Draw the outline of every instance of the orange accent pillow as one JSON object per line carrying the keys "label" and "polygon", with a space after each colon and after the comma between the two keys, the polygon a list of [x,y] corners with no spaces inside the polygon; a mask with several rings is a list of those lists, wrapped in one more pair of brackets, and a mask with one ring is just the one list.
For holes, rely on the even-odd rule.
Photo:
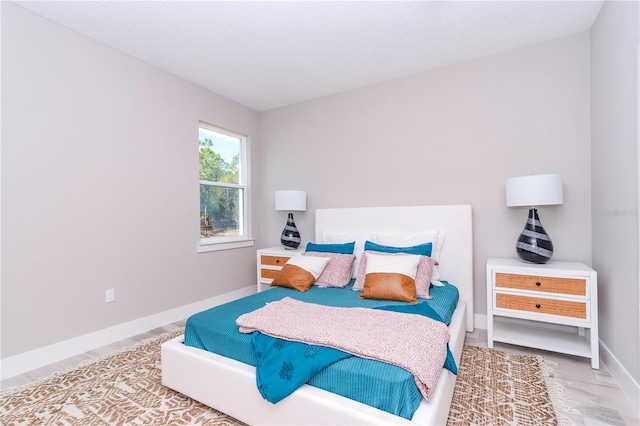
{"label": "orange accent pillow", "polygon": [[273,286],[285,287],[297,290],[303,292],[309,290],[315,281],[314,277],[311,273],[304,269],[295,265],[285,264],[278,274],[273,280],[271,284]]}
{"label": "orange accent pillow", "polygon": [[297,255],[290,258],[272,281],[271,285],[295,289],[302,292],[308,290],[322,273],[330,259],[325,257],[313,257]]}
{"label": "orange accent pillow", "polygon": [[382,256],[369,253],[365,253],[367,265],[366,268],[366,274],[363,291],[358,297],[363,298],[385,300],[389,300],[412,303],[418,303],[415,281],[418,266],[422,257],[418,255],[394,256]]}
{"label": "orange accent pillow", "polygon": [[415,285],[415,281],[411,278],[403,274],[383,273],[372,273],[367,274],[363,291],[358,297],[361,298],[398,301],[412,303],[418,303]]}
{"label": "orange accent pillow", "polygon": [[[426,256],[421,256],[421,260],[418,266],[415,281],[416,289],[418,298],[432,299],[433,297],[429,295],[429,292],[431,284],[432,274],[437,263],[433,258]],[[363,256],[360,263],[357,277],[351,289],[355,291],[363,291],[364,283],[366,276],[366,271],[367,261],[366,256]],[[392,253],[369,251],[364,252],[387,256],[405,256],[409,254],[405,253]]]}

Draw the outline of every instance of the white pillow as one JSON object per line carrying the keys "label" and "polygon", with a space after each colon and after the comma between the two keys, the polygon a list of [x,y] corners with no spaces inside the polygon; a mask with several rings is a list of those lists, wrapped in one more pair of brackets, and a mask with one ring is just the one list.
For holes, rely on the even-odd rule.
{"label": "white pillow", "polygon": [[[433,228],[435,229],[426,230],[420,233],[409,236],[401,236],[375,232],[372,236],[374,242],[378,244],[397,247],[407,247],[432,242],[432,257],[439,263],[441,250],[444,240],[444,230],[440,228]],[[439,283],[440,277],[439,267],[435,266],[433,270],[432,284],[437,285],[443,285]]]}
{"label": "white pillow", "polygon": [[364,245],[367,240],[371,240],[371,234],[361,234],[363,235],[350,234],[328,229],[323,229],[323,243],[328,244],[335,244],[346,243],[355,241],[355,246],[353,254],[356,256],[352,271],[352,278],[356,278],[357,276],[360,261],[364,252]]}
{"label": "white pillow", "polygon": [[287,264],[299,267],[309,272],[316,280],[324,270],[330,259],[329,257],[317,257],[305,256],[301,255],[296,255],[290,258],[286,263]]}

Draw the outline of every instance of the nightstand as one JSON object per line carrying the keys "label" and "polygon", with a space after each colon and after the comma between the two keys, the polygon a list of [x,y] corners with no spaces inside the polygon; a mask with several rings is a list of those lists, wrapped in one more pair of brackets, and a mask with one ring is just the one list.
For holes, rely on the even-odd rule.
{"label": "nightstand", "polygon": [[271,247],[257,250],[257,292],[269,289],[272,281],[283,266],[291,257],[304,252],[304,249],[299,248],[295,250],[284,249],[283,247]]}
{"label": "nightstand", "polygon": [[492,348],[494,342],[501,342],[590,358],[592,368],[599,369],[597,282],[597,272],[581,263],[551,261],[545,264],[529,264],[516,259],[489,258],[486,265],[487,279],[487,325],[488,347]]}

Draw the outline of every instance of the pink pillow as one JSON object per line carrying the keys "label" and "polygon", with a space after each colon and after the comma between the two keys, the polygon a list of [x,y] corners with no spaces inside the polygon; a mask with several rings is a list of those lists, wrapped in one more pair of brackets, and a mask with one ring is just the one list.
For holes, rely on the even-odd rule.
{"label": "pink pillow", "polygon": [[[429,295],[429,289],[434,266],[438,264],[433,258],[426,256],[421,256],[421,259],[417,269],[417,272],[415,281],[417,298],[432,299],[433,297]],[[366,275],[366,255],[362,255],[356,280],[352,288],[355,291],[363,291]],[[408,255],[405,253],[387,253],[371,251],[368,250],[364,253],[375,253],[376,255],[397,256]]]}
{"label": "pink pillow", "polygon": [[302,254],[306,256],[325,257],[329,257],[329,262],[314,284],[323,287],[338,287],[342,288],[348,285],[352,276],[353,265],[356,255],[322,252],[306,252]]}

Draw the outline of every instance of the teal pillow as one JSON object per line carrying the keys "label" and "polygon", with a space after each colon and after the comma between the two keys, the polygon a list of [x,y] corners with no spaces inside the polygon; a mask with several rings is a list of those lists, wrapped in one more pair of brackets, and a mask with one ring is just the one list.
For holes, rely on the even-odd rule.
{"label": "teal pillow", "polygon": [[306,247],[306,252],[324,252],[328,253],[349,254],[353,254],[355,246],[355,241],[346,243],[338,244],[324,244],[308,243]]}
{"label": "teal pillow", "polygon": [[418,255],[422,255],[430,257],[432,252],[432,242],[413,246],[405,247],[398,247],[382,245],[374,243],[370,241],[365,241],[364,251],[372,251],[388,253],[402,253]]}

